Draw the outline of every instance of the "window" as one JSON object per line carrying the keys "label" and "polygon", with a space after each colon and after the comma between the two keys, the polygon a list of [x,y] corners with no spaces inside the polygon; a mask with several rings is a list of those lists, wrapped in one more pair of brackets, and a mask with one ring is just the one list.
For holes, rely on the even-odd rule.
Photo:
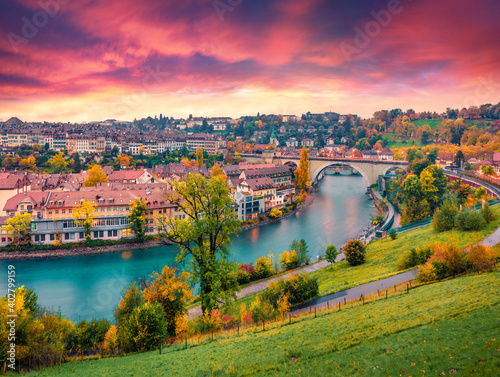
{"label": "window", "polygon": [[69,211],[70,215],[72,213],[72,209],[70,207]]}
{"label": "window", "polygon": [[104,231],[99,231],[99,238],[103,238],[104,236]]}
{"label": "window", "polygon": [[105,208],[103,206],[101,209],[101,212],[104,212]]}
{"label": "window", "polygon": [[117,230],[113,230],[113,237],[117,237]]}
{"label": "window", "polygon": [[52,215],[52,211],[49,211],[48,214],[51,215]]}
{"label": "window", "polygon": [[97,239],[99,234],[99,232],[98,231],[94,231],[94,238]]}
{"label": "window", "polygon": [[22,210],[24,210],[24,205],[21,205],[20,208]]}
{"label": "window", "polygon": [[46,238],[46,236],[47,235],[44,234],[40,235],[40,240],[43,242],[45,242]]}
{"label": "window", "polygon": [[111,237],[112,237],[112,232],[113,234],[112,230],[108,230],[108,238]]}
{"label": "window", "polygon": [[62,209],[62,214],[65,214],[65,209]]}
{"label": "window", "polygon": [[111,212],[111,207],[107,207],[107,212]]}
{"label": "window", "polygon": [[50,234],[50,241],[54,241],[55,239],[55,235],[54,234]]}
{"label": "window", "polygon": [[59,210],[55,210],[55,214],[59,214]]}
{"label": "window", "polygon": [[39,235],[35,235],[35,242],[39,242],[40,240],[40,239]]}
{"label": "window", "polygon": [[120,207],[120,212],[123,212],[123,207]]}
{"label": "window", "polygon": [[113,209],[115,213],[116,212],[118,211],[118,207],[114,207]]}
{"label": "window", "polygon": [[79,234],[79,238],[82,239],[86,238],[85,237],[85,233],[84,232],[80,232]]}
{"label": "window", "polygon": [[70,238],[70,234],[68,233],[63,234],[65,235],[65,240],[69,240]]}

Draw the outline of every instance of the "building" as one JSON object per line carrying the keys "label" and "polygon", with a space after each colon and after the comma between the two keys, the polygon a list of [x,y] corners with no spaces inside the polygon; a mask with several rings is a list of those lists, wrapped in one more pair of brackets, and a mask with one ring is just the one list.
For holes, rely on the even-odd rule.
{"label": "building", "polygon": [[314,140],[306,138],[301,141],[301,146],[306,147],[314,147]]}
{"label": "building", "polygon": [[206,134],[187,134],[186,137],[186,145],[188,150],[195,152],[199,145],[200,147],[209,154],[218,154],[222,153],[225,148],[226,144],[224,139],[218,135]]}
{"label": "building", "polygon": [[241,221],[257,220],[260,216],[265,214],[265,201],[264,196],[261,195],[255,196],[248,192],[240,191],[235,193],[234,197],[236,206],[236,210],[238,218]]}

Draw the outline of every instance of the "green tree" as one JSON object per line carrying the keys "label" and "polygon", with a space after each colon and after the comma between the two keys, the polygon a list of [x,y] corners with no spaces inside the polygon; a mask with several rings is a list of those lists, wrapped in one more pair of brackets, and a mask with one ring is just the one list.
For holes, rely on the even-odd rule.
{"label": "green tree", "polygon": [[339,253],[337,251],[336,247],[330,243],[329,244],[326,249],[326,260],[331,263],[335,263],[335,260]]}
{"label": "green tree", "polygon": [[87,187],[92,187],[96,185],[98,183],[108,182],[108,178],[106,173],[104,172],[100,166],[100,165],[95,164],[91,166],[91,167],[88,171],[88,177],[84,182],[84,186]]}
{"label": "green tree", "polygon": [[145,238],[146,226],[146,207],[147,201],[142,201],[139,197],[132,202],[130,209],[130,213],[126,216],[130,224],[130,228],[134,231],[136,237],[139,242],[144,242]]}
{"label": "green tree", "polygon": [[32,217],[30,213],[26,213],[22,214],[18,212],[16,215],[7,219],[6,222],[7,225],[5,229],[12,240],[14,244],[31,243],[31,227]]}
{"label": "green tree", "polygon": [[443,169],[435,165],[430,165],[422,171],[420,175],[420,179],[423,198],[427,200],[431,208],[432,213],[438,206],[445,192],[448,179],[443,173]]}
{"label": "green tree", "polygon": [[309,163],[308,159],[308,155],[307,148],[303,147],[301,152],[301,156],[300,160],[299,165],[295,172],[295,181],[296,185],[300,190],[304,190],[310,186]]}
{"label": "green tree", "polygon": [[459,149],[455,156],[454,160],[454,164],[460,167],[461,167],[463,162],[465,161],[465,157],[462,151],[460,150]]}
{"label": "green tree", "polygon": [[489,205],[488,201],[484,201],[481,212],[483,217],[486,222],[486,223],[490,223],[491,221],[495,220],[496,216],[489,206]]}
{"label": "green tree", "polygon": [[351,240],[347,242],[344,248],[344,253],[347,261],[351,266],[355,266],[363,264],[365,260],[365,246],[363,242],[359,240]]}
{"label": "green tree", "polygon": [[436,210],[433,217],[432,224],[435,230],[439,232],[450,230],[454,227],[455,223],[455,218],[458,212],[458,208],[455,202],[449,199],[444,201],[441,207]]}
{"label": "green tree", "polygon": [[74,155],[73,160],[73,169],[74,173],[80,173],[82,169],[82,166],[79,154],[78,152]]}
{"label": "green tree", "polygon": [[494,166],[488,165],[484,165],[480,167],[484,175],[491,176],[496,176],[496,173],[493,167]]}
{"label": "green tree", "polygon": [[141,290],[139,288],[135,283],[131,283],[126,289],[123,295],[122,295],[119,303],[115,310],[114,316],[117,324],[120,331],[125,326],[122,326],[125,322],[134,309],[144,303]]}
{"label": "green tree", "polygon": [[85,236],[87,243],[91,238],[91,229],[93,221],[96,216],[96,209],[95,205],[91,202],[84,199],[80,204],[73,207],[73,217],[77,224],[84,227],[85,231]]}
{"label": "green tree", "polygon": [[236,289],[238,288],[235,271],[235,264],[229,261],[230,253],[227,245],[231,242],[230,238],[241,226],[233,207],[234,203],[228,187],[225,182],[217,178],[208,179],[198,174],[189,174],[186,180],[173,183],[175,193],[170,199],[185,214],[185,218],[181,219],[173,217],[158,217],[160,231],[164,237],[179,246],[180,252],[176,260],[183,263],[189,255],[190,258],[190,268],[192,281],[199,283],[202,311],[206,312],[216,307],[220,298],[228,299],[234,297]]}
{"label": "green tree", "polygon": [[62,172],[66,171],[68,164],[68,163],[64,157],[64,156],[63,152],[59,152],[59,153],[53,156],[47,163],[53,170],[55,172]]}
{"label": "green tree", "polygon": [[304,239],[302,239],[299,241],[294,240],[291,244],[290,246],[290,250],[296,250],[298,254],[300,265],[304,264],[308,264],[310,260],[310,258],[307,244]]}
{"label": "green tree", "polygon": [[144,303],[139,306],[134,308],[123,325],[123,330],[119,338],[125,352],[145,351],[155,349],[160,341],[165,339],[167,335],[167,321],[165,320],[163,306],[159,303]]}

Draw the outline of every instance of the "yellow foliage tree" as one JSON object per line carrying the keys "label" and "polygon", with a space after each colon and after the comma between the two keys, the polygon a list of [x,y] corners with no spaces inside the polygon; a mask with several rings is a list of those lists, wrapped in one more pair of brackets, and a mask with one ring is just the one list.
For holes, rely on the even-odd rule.
{"label": "yellow foliage tree", "polygon": [[176,269],[165,266],[160,274],[155,272],[152,276],[153,280],[145,289],[143,295],[145,301],[149,303],[159,303],[163,306],[165,318],[167,321],[167,329],[170,335],[176,335],[177,317],[185,315],[186,310],[185,303],[192,298],[192,290],[187,281],[189,277],[189,273],[183,272],[176,278]]}
{"label": "yellow foliage tree", "polygon": [[92,167],[88,170],[88,177],[84,182],[84,186],[87,187],[92,187],[96,185],[98,183],[104,182],[108,182],[108,178],[107,174],[103,171],[100,165],[95,164],[95,165],[90,166]]}
{"label": "yellow foliage tree", "polygon": [[22,214],[18,213],[13,217],[11,217],[6,220],[7,226],[5,228],[9,236],[15,244],[27,242],[31,242],[31,227],[32,217],[30,213],[26,213]]}
{"label": "yellow foliage tree", "polygon": [[119,158],[119,160],[120,166],[125,165],[127,167],[129,167],[130,163],[130,157],[127,155],[126,154],[122,154]]}
{"label": "yellow foliage tree", "polygon": [[186,335],[187,331],[188,324],[186,316],[182,315],[180,315],[175,318],[175,328],[176,336],[180,338],[184,337]]}
{"label": "yellow foliage tree", "polygon": [[201,146],[199,144],[196,149],[196,166],[198,166],[198,167],[203,165],[203,150]]}
{"label": "yellow foliage tree", "polygon": [[116,326],[112,325],[106,333],[103,347],[105,352],[109,354],[111,354],[115,352],[118,348],[119,344],[118,343],[118,330]]}
{"label": "yellow foliage tree", "polygon": [[85,231],[85,235],[86,241],[90,241],[91,235],[91,229],[93,221],[96,216],[96,208],[94,204],[89,201],[83,200],[80,205],[76,205],[73,209],[73,217],[77,224],[84,227]]}
{"label": "yellow foliage tree", "polygon": [[304,190],[310,186],[309,163],[308,158],[308,154],[307,150],[304,146],[302,149],[299,165],[295,172],[295,182],[298,189]]}
{"label": "yellow foliage tree", "polygon": [[217,178],[222,180],[225,182],[227,179],[227,177],[222,170],[219,164],[215,164],[211,170],[211,177],[217,177]]}
{"label": "yellow foliage tree", "polygon": [[20,167],[31,171],[35,171],[37,170],[36,161],[35,157],[31,156],[30,156],[25,159],[21,159],[19,163],[19,165]]}
{"label": "yellow foliage tree", "polygon": [[290,291],[285,294],[283,289],[282,288],[281,293],[281,294],[277,302],[278,309],[281,315],[281,316],[285,316],[290,310],[290,302],[289,304]]}
{"label": "yellow foliage tree", "polygon": [[47,163],[53,170],[55,172],[60,172],[65,171],[68,165],[68,163],[64,157],[64,156],[63,152],[59,152],[59,153],[51,158]]}

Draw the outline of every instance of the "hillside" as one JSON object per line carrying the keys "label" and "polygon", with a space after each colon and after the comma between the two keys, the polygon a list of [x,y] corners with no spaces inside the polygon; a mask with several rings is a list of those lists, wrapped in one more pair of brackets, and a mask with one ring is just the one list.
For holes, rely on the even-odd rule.
{"label": "hillside", "polygon": [[317,319],[311,317],[290,325],[284,323],[264,332],[247,333],[238,338],[221,338],[211,343],[177,351],[164,350],[164,354],[159,355],[158,351],[117,358],[71,363],[27,375],[66,376],[170,376],[257,375],[310,376],[351,375],[366,374],[372,376],[411,376],[448,374],[457,371],[456,376],[491,376],[500,374],[500,297],[497,292],[500,282],[500,271],[488,274],[468,276],[415,288],[408,294],[400,294],[365,305],[361,305],[340,312],[320,313]]}

